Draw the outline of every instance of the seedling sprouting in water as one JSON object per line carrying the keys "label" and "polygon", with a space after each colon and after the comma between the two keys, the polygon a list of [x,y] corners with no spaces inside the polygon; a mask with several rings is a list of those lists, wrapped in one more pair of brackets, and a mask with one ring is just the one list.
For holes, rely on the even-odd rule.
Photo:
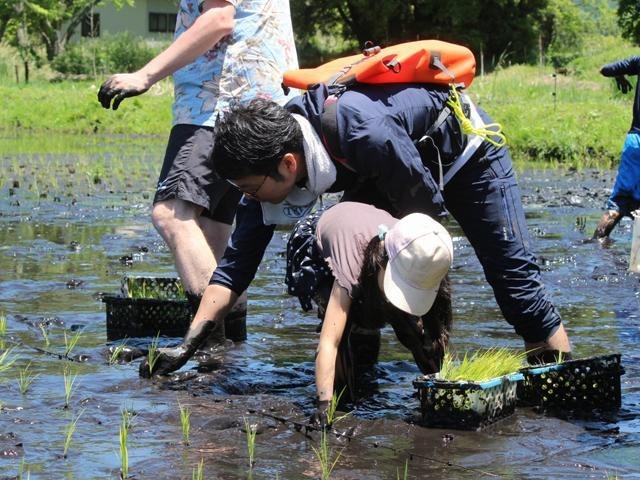
{"label": "seedling sprouting in water", "polygon": [[133,410],[131,407],[128,408],[124,406],[121,410],[121,423],[126,426],[128,432],[134,425],[134,420],[137,414]]}
{"label": "seedling sprouting in water", "polygon": [[[318,448],[312,447],[320,463],[321,469],[321,480],[328,480],[340,457],[341,457],[342,451],[338,452],[335,456],[333,450],[329,445],[329,435],[326,429],[322,429],[320,436],[320,444]],[[334,395],[332,396],[327,413],[327,420],[330,425],[334,425],[349,414],[346,414],[336,418],[336,411],[341,397],[344,392],[344,389],[338,396]]]}
{"label": "seedling sprouting in water", "polygon": [[68,408],[70,401],[72,395],[75,390],[74,385],[77,375],[71,375],[71,370],[69,365],[65,364],[63,371],[64,384],[65,398],[65,408]]}
{"label": "seedling sprouting in water", "polygon": [[254,425],[250,424],[247,418],[243,417],[246,435],[247,443],[247,451],[249,459],[249,466],[251,470],[255,462],[255,441],[257,433],[257,425],[253,424]]}
{"label": "seedling sprouting in water", "polygon": [[183,442],[185,445],[189,445],[190,422],[190,418],[191,412],[189,408],[181,405],[182,404],[178,403],[180,414],[180,418],[183,438]]}
{"label": "seedling sprouting in water", "polygon": [[10,348],[5,350],[1,355],[0,353],[0,373],[9,370],[15,361],[17,359],[13,358],[9,359],[9,356],[14,348]]}
{"label": "seedling sprouting in water", "polygon": [[201,459],[197,466],[193,468],[192,475],[192,480],[203,480],[204,478],[204,459]]}
{"label": "seedling sprouting in water", "polygon": [[158,349],[159,339],[159,331],[158,333],[149,346],[148,357],[149,372],[152,374],[156,363],[158,359],[159,355]]}
{"label": "seedling sprouting in water", "polygon": [[31,363],[29,362],[23,369],[19,371],[19,376],[18,383],[21,394],[25,395],[33,382],[39,375],[32,375],[30,369]]}
{"label": "seedling sprouting in water", "polygon": [[119,431],[119,437],[120,459],[121,463],[120,474],[121,479],[128,479],[128,444],[127,446],[128,438],[129,424],[127,420],[123,414],[122,421]]}
{"label": "seedling sprouting in water", "polygon": [[7,327],[7,319],[5,315],[4,314],[0,314],[0,336],[2,336],[6,335]]}
{"label": "seedling sprouting in water", "polygon": [[44,324],[40,324],[39,327],[43,336],[43,338],[47,347],[50,346],[50,342],[46,328]]}
{"label": "seedling sprouting in water", "polygon": [[81,336],[81,330],[79,330],[69,339],[65,330],[64,332],[65,348],[64,356],[69,358],[69,356],[77,344]]}
{"label": "seedling sprouting in water", "polygon": [[84,410],[82,410],[75,419],[65,426],[65,435],[64,444],[63,457],[67,459],[67,454],[70,446],[73,434],[75,431],[77,423],[82,414],[83,414]]}
{"label": "seedling sprouting in water", "polygon": [[[402,480],[407,480],[408,478],[408,465],[409,461],[408,458],[405,462],[404,471],[403,475]],[[400,473],[397,469],[397,480],[401,480],[400,475]]]}
{"label": "seedling sprouting in water", "polygon": [[123,342],[116,346],[111,353],[109,360],[109,365],[112,365],[117,364],[122,353],[127,345],[127,339],[125,338]]}

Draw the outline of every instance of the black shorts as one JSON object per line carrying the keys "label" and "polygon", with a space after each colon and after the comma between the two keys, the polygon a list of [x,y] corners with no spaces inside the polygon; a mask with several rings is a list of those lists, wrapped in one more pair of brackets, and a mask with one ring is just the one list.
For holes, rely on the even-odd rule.
{"label": "black shorts", "polygon": [[184,124],[174,125],[171,131],[153,203],[160,202],[177,198],[194,204],[204,208],[202,215],[225,224],[233,224],[236,208],[242,194],[223,179],[218,176],[213,167],[213,161],[210,157],[213,147],[213,131],[211,127]]}

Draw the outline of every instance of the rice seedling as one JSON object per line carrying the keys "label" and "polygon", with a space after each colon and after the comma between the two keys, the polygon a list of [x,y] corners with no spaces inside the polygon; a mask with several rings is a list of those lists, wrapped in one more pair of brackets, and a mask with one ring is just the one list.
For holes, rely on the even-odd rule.
{"label": "rice seedling", "polygon": [[159,357],[158,346],[159,342],[159,338],[160,332],[156,336],[152,341],[149,347],[148,354],[148,360],[149,370],[152,375],[154,367]]}
{"label": "rice seedling", "polygon": [[4,351],[0,356],[0,373],[4,372],[10,369],[13,364],[16,360],[14,356],[14,358],[9,358],[10,355],[14,348],[10,348],[5,350]]}
{"label": "rice seedling", "polygon": [[2,336],[6,335],[7,329],[7,319],[5,315],[4,314],[0,314],[0,336]]}
{"label": "rice seedling", "polygon": [[71,375],[71,370],[69,365],[65,364],[63,371],[64,387],[65,399],[65,403],[64,407],[68,408],[70,401],[72,395],[75,390],[74,386],[76,378],[77,378],[77,374]]}
{"label": "rice seedling", "polygon": [[67,455],[72,439],[73,433],[75,432],[78,421],[84,412],[84,410],[82,410],[75,419],[73,419],[70,423],[65,426],[65,435],[64,444],[63,457],[67,459]]}
{"label": "rice seedling", "polygon": [[134,420],[137,415],[135,411],[131,408],[123,407],[121,410],[121,423],[126,426],[127,430],[128,431],[132,429],[134,425]]}
{"label": "rice seedling", "polygon": [[178,402],[179,409],[180,413],[181,429],[182,429],[183,442],[185,445],[189,445],[190,422],[190,418],[191,412],[189,408],[183,406]]}
{"label": "rice seedling", "polygon": [[250,424],[247,418],[243,417],[246,435],[247,443],[247,451],[249,459],[249,466],[251,470],[255,462],[255,441],[257,433],[257,426]]}
{"label": "rice seedling", "polygon": [[111,354],[108,361],[109,365],[113,365],[117,363],[118,363],[120,356],[127,345],[127,339],[125,338],[122,343],[121,343],[115,347],[111,353]]}
{"label": "rice seedling", "polygon": [[336,417],[337,408],[340,402],[341,397],[344,393],[345,389],[343,389],[336,397],[335,393],[331,398],[327,411],[327,420],[329,425],[333,425],[340,421],[349,415],[349,413]]}
{"label": "rice seedling", "polygon": [[65,330],[64,332],[65,350],[64,354],[65,358],[69,356],[77,344],[82,334],[81,330],[79,330],[69,339]]}
{"label": "rice seedling", "polygon": [[[30,480],[30,471],[27,465],[26,465],[24,456],[23,456],[20,463],[17,476],[17,480]],[[25,474],[25,467],[26,469],[26,477],[24,476]]]}
{"label": "rice seedling", "polygon": [[33,375],[30,371],[31,362],[29,362],[23,369],[19,371],[19,376],[18,383],[20,392],[23,396],[26,394],[31,385],[39,375]]}
{"label": "rice seedling", "polygon": [[342,450],[340,451],[334,456],[334,452],[329,443],[328,433],[324,428],[321,432],[320,444],[318,448],[311,446],[316,455],[320,463],[321,469],[321,480],[328,480],[338,461],[342,454]]}
{"label": "rice seedling", "polygon": [[50,341],[44,324],[40,324],[39,327],[43,336],[44,341],[46,346],[50,346]]}
{"label": "rice seedling", "polygon": [[[406,458],[405,463],[404,470],[402,480],[407,480],[408,478],[408,466],[409,460],[407,459]],[[401,480],[400,473],[398,469],[397,472],[397,480]]]}
{"label": "rice seedling", "polygon": [[201,459],[197,466],[193,468],[192,473],[192,480],[204,480],[204,459]]}
{"label": "rice seedling", "polygon": [[123,415],[122,422],[120,426],[119,433],[119,438],[120,460],[121,461],[120,474],[121,479],[125,479],[128,478],[129,463],[128,462],[128,432],[129,430],[128,425]]}
{"label": "rice seedling", "polygon": [[467,381],[480,382],[515,372],[522,367],[526,354],[523,352],[516,353],[506,348],[492,348],[485,351],[478,351],[469,356],[465,354],[462,361],[458,362],[449,351],[445,353],[441,370],[438,378],[450,381]]}

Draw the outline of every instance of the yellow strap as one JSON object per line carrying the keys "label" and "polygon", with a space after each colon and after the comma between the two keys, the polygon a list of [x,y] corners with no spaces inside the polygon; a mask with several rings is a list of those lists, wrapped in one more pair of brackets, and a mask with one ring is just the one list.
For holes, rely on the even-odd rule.
{"label": "yellow strap", "polygon": [[460,123],[463,133],[477,135],[493,145],[497,147],[502,147],[506,145],[507,141],[505,136],[502,132],[502,126],[498,123],[485,124],[480,127],[474,127],[470,119],[465,116],[459,94],[454,85],[451,85],[451,93],[447,101],[447,105],[451,108],[454,114]]}

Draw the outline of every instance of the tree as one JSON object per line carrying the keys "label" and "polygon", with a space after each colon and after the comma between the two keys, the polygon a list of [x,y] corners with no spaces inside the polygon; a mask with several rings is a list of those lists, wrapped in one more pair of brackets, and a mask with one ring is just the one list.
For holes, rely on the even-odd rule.
{"label": "tree", "polygon": [[621,28],[623,36],[624,37],[638,45],[640,45],[640,3],[636,0],[620,0],[619,2],[617,14],[618,14],[618,23]]}

